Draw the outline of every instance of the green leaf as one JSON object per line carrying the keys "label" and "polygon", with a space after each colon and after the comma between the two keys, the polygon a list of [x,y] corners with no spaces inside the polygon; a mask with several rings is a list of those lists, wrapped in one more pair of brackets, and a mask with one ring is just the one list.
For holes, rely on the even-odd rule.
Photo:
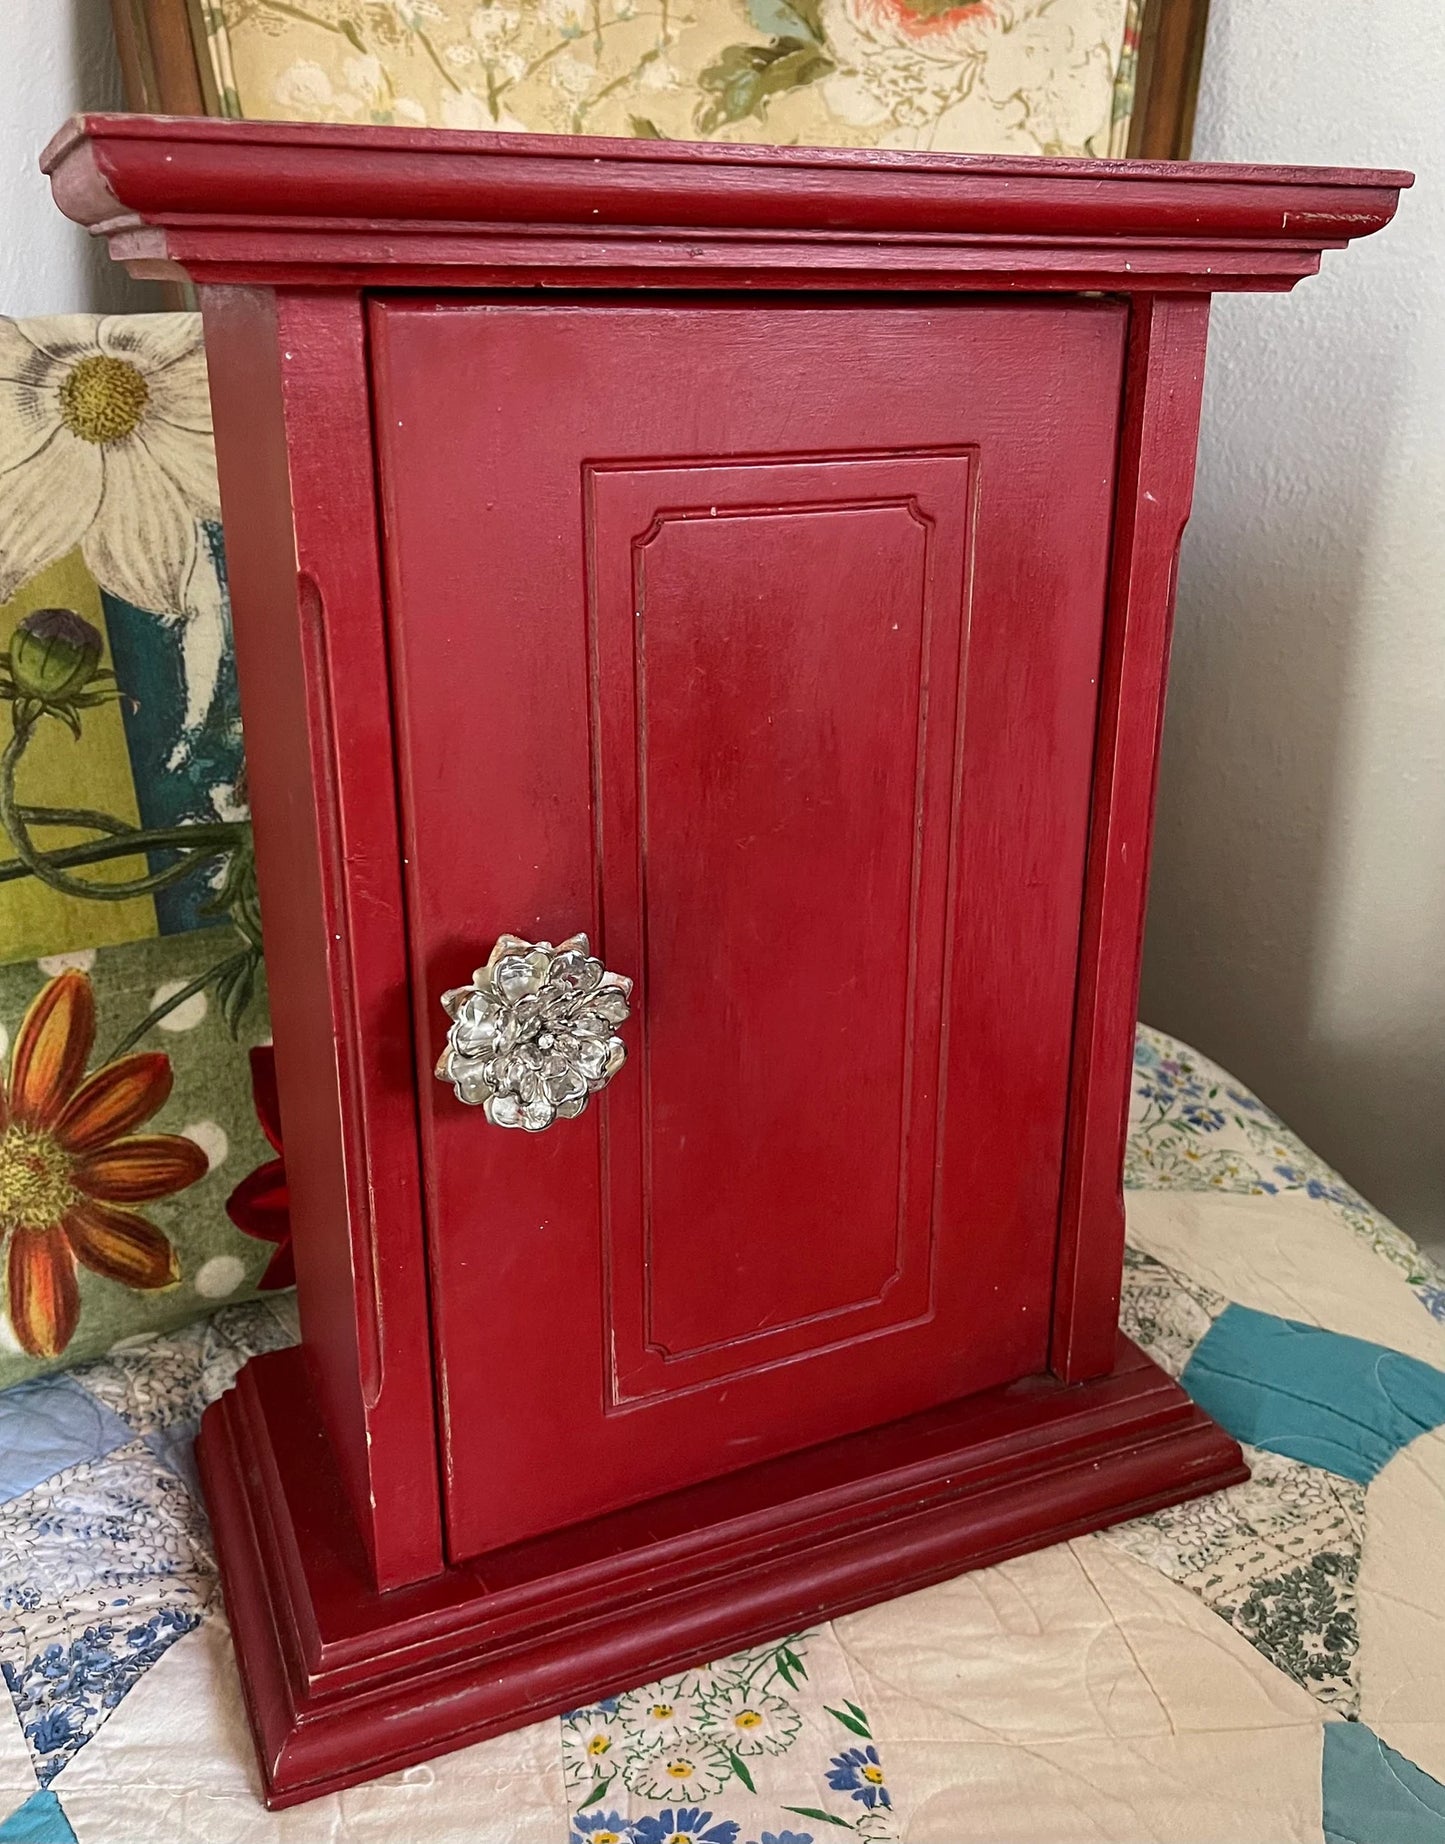
{"label": "green leaf", "polygon": [[841,1828],[856,1829],[851,1823],[821,1809],[783,1806],[782,1809],[804,1817],[828,1823]]}
{"label": "green leaf", "polygon": [[756,1793],[756,1788],[749,1771],[740,1756],[734,1750],[724,1748],[736,1776],[743,1784],[749,1792]]}
{"label": "green leaf", "polygon": [[775,1669],[790,1689],[796,1687],[796,1682],[807,1679],[807,1671],[804,1659],[789,1646],[785,1644],[777,1648],[774,1658]]}
{"label": "green leaf", "polygon": [[698,87],[712,98],[698,108],[696,119],[700,133],[708,133],[723,125],[755,115],[762,120],[768,97],[814,83],[834,70],[834,62],[813,43],[786,37],[766,46],[737,44],[726,47],[715,62],[699,74]]}
{"label": "green leaf", "polygon": [[660,140],[665,138],[657,127],[649,118],[634,115],[629,117],[629,130],[633,137]]}
{"label": "green leaf", "polygon": [[[847,1729],[858,1736],[871,1740],[871,1733],[861,1710],[857,1711],[856,1716],[847,1714],[830,1706],[824,1706],[827,1711]],[[850,1710],[857,1707],[849,1703]]]}
{"label": "green leaf", "polygon": [[223,1018],[233,1040],[239,1036],[240,1025],[254,993],[258,959],[253,953],[236,961],[218,981],[218,990]]}
{"label": "green leaf", "polygon": [[616,1777],[616,1772],[600,1781],[587,1798],[576,1808],[579,1812],[599,1802],[607,1792]]}

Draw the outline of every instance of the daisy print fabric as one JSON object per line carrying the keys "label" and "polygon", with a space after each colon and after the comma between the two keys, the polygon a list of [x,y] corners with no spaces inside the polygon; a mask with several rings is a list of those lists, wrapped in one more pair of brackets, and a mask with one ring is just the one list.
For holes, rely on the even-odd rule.
{"label": "daisy print fabric", "polygon": [[847,1659],[831,1627],[770,1643],[568,1714],[559,1725],[563,1771],[572,1808],[571,1844],[808,1844],[845,1833],[880,1840],[898,1836],[884,1762]]}

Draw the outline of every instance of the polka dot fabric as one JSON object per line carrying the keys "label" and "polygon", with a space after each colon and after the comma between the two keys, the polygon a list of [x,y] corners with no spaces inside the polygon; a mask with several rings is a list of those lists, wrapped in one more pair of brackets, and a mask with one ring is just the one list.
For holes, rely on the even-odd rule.
{"label": "polka dot fabric", "polygon": [[[264,1001],[251,1007],[245,1030],[233,1036],[220,1007],[189,988],[233,948],[230,929],[209,929],[0,965],[0,1077],[13,1097],[27,1026],[32,1039],[44,1008],[66,993],[70,999],[48,1028],[67,1033],[66,1080],[107,1086],[129,1110],[123,1135],[107,1145],[107,1157],[149,1157],[156,1170],[143,1176],[141,1202],[95,1201],[101,1241],[73,1245],[74,1302],[43,1327],[28,1325],[7,1294],[0,1316],[0,1387],[94,1357],[124,1340],[177,1328],[199,1316],[255,1296],[276,1255],[275,1242],[246,1232],[226,1211],[227,1201],[248,1176],[275,1158],[257,1118],[248,1048],[268,1030]],[[70,1180],[82,1153],[12,1120],[0,1139],[0,1220],[13,1237],[23,1225],[42,1254],[62,1231],[59,1206],[76,1191]],[[122,1236],[150,1265],[108,1259]]]}

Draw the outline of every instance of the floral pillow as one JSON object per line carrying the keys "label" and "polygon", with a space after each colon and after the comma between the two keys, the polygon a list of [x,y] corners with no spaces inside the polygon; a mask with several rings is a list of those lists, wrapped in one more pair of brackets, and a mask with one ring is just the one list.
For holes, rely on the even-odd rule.
{"label": "floral pillow", "polygon": [[5,1292],[0,1324],[1,1384],[291,1280],[257,910],[204,354],[195,314],[0,320],[0,1057],[0,1224]]}
{"label": "floral pillow", "polygon": [[[50,973],[32,963],[0,967],[0,1046],[9,1043],[8,1069],[0,1079],[0,1226],[5,1238],[5,1311],[0,1323],[0,1386],[42,1369],[96,1355],[138,1333],[169,1329],[222,1304],[293,1284],[288,1217],[270,1047],[256,1047],[244,1058],[188,971],[208,956],[206,934],[197,932],[178,945],[154,942],[58,958]],[[196,989],[143,1034],[147,1048],[132,1048],[135,1012],[147,1022],[160,984]]]}

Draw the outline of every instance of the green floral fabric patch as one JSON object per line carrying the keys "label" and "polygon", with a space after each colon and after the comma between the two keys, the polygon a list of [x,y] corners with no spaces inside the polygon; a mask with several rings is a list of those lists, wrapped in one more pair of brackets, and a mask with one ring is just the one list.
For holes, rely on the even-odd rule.
{"label": "green floral fabric patch", "polygon": [[[173,1328],[218,1306],[251,1297],[276,1254],[274,1241],[242,1232],[226,1214],[226,1200],[246,1177],[275,1158],[256,1115],[247,1045],[233,1036],[206,974],[225,958],[235,937],[221,927],[0,967],[0,1036],[7,1059],[0,1144],[0,1227],[6,1247],[5,1311],[0,1316],[0,1386],[102,1353],[123,1339]],[[252,1034],[265,1030],[265,1005],[256,1006]]]}

